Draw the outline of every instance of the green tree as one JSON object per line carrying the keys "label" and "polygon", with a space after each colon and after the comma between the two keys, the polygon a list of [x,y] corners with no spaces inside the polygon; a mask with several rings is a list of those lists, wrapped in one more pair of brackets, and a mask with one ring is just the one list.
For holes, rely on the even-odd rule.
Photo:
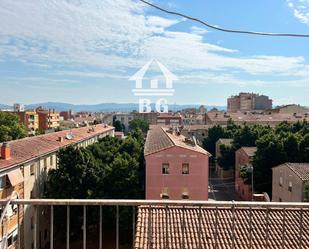
{"label": "green tree", "polygon": [[218,159],[218,164],[225,170],[234,169],[235,165],[235,149],[231,146],[227,146],[223,144],[220,147],[220,151],[221,155]]}
{"label": "green tree", "polygon": [[212,159],[213,158],[215,158],[216,154],[216,142],[221,138],[228,138],[228,136],[225,132],[224,128],[221,127],[223,126],[217,125],[208,130],[208,135],[203,141],[203,148],[213,155]]}
{"label": "green tree", "polygon": [[129,122],[129,128],[131,131],[133,130],[140,129],[145,135],[148,132],[149,128],[149,124],[146,120],[140,119],[134,119]]}
{"label": "green tree", "polygon": [[305,202],[309,202],[309,181],[306,181],[304,184],[304,200]]}
{"label": "green tree", "polygon": [[120,123],[122,122],[118,120],[114,120],[116,121],[113,121],[113,126],[115,127],[115,131],[118,132],[123,132],[125,131],[125,127],[124,124]]}
{"label": "green tree", "polygon": [[27,131],[25,127],[19,123],[19,118],[17,115],[7,112],[0,112],[0,142],[3,142],[18,139],[23,138],[27,136]]}

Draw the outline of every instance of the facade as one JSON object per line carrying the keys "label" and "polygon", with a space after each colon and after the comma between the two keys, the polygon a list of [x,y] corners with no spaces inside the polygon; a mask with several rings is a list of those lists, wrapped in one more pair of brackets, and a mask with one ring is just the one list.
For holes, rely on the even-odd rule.
{"label": "facade", "polygon": [[38,114],[34,111],[25,111],[21,112],[14,112],[14,114],[18,115],[20,124],[22,124],[26,127],[28,131],[28,135],[34,135],[36,134],[36,130],[39,129],[39,119]]}
{"label": "facade", "polygon": [[36,111],[38,115],[39,119],[39,129],[43,131],[52,130],[54,130],[60,126],[60,114],[56,112],[54,111],[56,110],[44,110],[41,108],[37,108]]}
{"label": "facade", "polygon": [[130,120],[131,122],[134,118],[133,114],[131,113],[118,113],[114,114],[114,119],[115,121],[119,121],[124,125],[125,129],[123,132],[128,132],[129,130],[129,126]]}
{"label": "facade", "polygon": [[159,113],[157,117],[157,123],[158,125],[169,126],[169,125],[174,126],[181,126],[183,124],[183,120],[181,115],[179,113],[173,114],[175,113]]}
{"label": "facade", "polygon": [[241,125],[245,124],[250,125],[258,124],[265,125],[275,126],[285,121],[289,123],[293,123],[304,120],[309,121],[309,114],[300,114],[294,115],[296,114],[282,113],[274,113],[266,112],[268,113],[256,112],[243,112],[231,113],[220,111],[212,111],[207,113],[205,117],[207,125],[227,125],[229,121],[233,121],[236,124]]}
{"label": "facade", "polygon": [[214,125],[184,125],[184,126],[181,130],[181,134],[186,137],[192,137],[194,136],[197,140],[199,144],[202,144],[203,140],[208,136],[208,130]]}
{"label": "facade", "polygon": [[133,112],[133,115],[134,119],[141,119],[147,121],[150,125],[154,125],[157,124],[157,119],[158,113],[156,112],[145,113]]}
{"label": "facade", "polygon": [[252,180],[250,179],[244,179],[240,176],[240,172],[242,167],[247,167],[251,165],[251,162],[255,153],[257,149],[256,147],[242,147],[236,151],[235,154],[235,190],[242,199],[247,201],[252,200],[253,196],[251,183],[248,183]]}
{"label": "facade", "polygon": [[281,113],[294,114],[304,114],[309,113],[309,108],[302,106],[294,104],[292,104],[288,105],[280,106],[272,110],[269,111],[274,112]]}
{"label": "facade", "polygon": [[239,93],[241,94],[235,96],[231,96],[227,101],[227,107],[228,112],[246,111],[259,110],[271,109],[272,107],[272,101],[268,96],[251,93]]}
{"label": "facade", "polygon": [[198,200],[208,200],[208,174],[209,158],[210,154],[192,141],[186,138],[175,131],[158,126],[152,126],[149,131],[146,139],[144,155],[145,155],[146,167],[146,199],[166,199],[179,200],[183,199]]}
{"label": "facade", "polygon": [[309,201],[306,200],[304,184],[309,181],[309,163],[285,163],[272,169],[273,174],[272,181],[272,200],[276,202],[298,202]]}
{"label": "facade", "polygon": [[[59,149],[71,145],[85,147],[98,141],[98,139],[109,135],[114,137],[114,128],[102,124],[92,128],[86,127],[76,129],[72,129],[71,133],[68,135],[67,131],[56,132],[44,135],[30,137],[5,143],[1,145],[0,171],[0,195],[2,199],[9,197],[15,189],[21,198],[27,199],[40,198],[44,192],[44,181],[49,170],[57,167],[57,153]],[[22,218],[22,228],[25,240],[22,243],[25,249],[29,249],[34,248],[33,227],[34,221],[37,220],[38,222],[37,232],[38,244],[36,248],[44,248],[49,238],[49,229],[46,227],[47,211],[42,208],[38,208],[37,216],[33,207],[25,207],[19,217]],[[8,232],[13,244],[17,229],[17,214],[16,210],[12,210],[9,220],[10,228]]]}
{"label": "facade", "polygon": [[223,170],[223,169],[218,163],[218,157],[219,159],[221,157],[221,153],[220,149],[221,145],[224,145],[229,147],[232,145],[233,139],[220,138],[216,143],[216,166],[215,171],[217,175],[221,178],[232,178],[233,176],[234,170],[232,166],[229,170]]}

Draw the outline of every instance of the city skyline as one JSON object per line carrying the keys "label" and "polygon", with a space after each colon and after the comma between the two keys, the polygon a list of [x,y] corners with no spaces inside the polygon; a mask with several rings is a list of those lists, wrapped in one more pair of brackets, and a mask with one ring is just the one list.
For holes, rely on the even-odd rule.
{"label": "city skyline", "polygon": [[[129,81],[129,77],[146,63],[150,59],[157,59],[169,68],[179,79],[175,84],[175,94],[170,103],[187,104],[226,105],[226,98],[241,92],[255,92],[270,96],[274,101],[274,106],[294,103],[308,106],[307,97],[309,90],[308,38],[262,37],[223,33],[211,30],[193,22],[177,17],[163,14],[137,1],[105,0],[88,3],[84,1],[29,1],[25,3],[21,1],[1,1],[0,6],[0,104],[11,104],[18,102],[27,104],[51,101],[77,104],[118,103],[137,103],[138,99],[131,93],[135,83]],[[273,32],[309,33],[309,1],[291,0],[259,1],[258,3],[228,2],[224,4],[197,0],[194,5],[182,0],[175,0],[164,3],[155,0],[154,3],[173,11],[179,11],[222,27]]]}

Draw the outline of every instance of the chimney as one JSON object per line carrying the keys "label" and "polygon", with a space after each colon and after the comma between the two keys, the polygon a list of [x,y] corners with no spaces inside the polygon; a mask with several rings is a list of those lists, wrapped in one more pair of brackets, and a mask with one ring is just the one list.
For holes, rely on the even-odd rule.
{"label": "chimney", "polygon": [[63,142],[64,138],[60,136],[59,135],[58,140],[59,142]]}
{"label": "chimney", "polygon": [[11,150],[8,143],[6,142],[4,142],[1,147],[1,158],[5,160],[9,160],[11,157]]}

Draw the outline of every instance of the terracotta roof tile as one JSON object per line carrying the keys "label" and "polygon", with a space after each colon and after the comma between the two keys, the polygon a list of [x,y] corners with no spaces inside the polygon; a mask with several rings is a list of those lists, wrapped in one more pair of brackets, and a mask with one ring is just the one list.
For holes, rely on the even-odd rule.
{"label": "terracotta roof tile", "polygon": [[[94,131],[89,132],[90,127],[84,127],[80,128],[72,129],[73,139],[69,140],[65,138],[69,131],[68,130],[64,131],[56,132],[38,136],[30,137],[8,142],[11,149],[11,159],[7,160],[0,159],[0,170],[18,164],[25,162],[41,155],[47,154],[66,146],[86,139],[105,132],[110,131],[114,129],[114,127],[108,126],[106,127],[102,124],[95,127]],[[62,142],[59,141],[59,137],[63,138]]]}
{"label": "terracotta roof tile", "polygon": [[291,169],[298,177],[304,181],[309,181],[309,163],[286,163],[283,165],[285,165]]}
{"label": "terracotta roof tile", "polygon": [[284,240],[284,248],[289,249],[309,249],[309,209],[288,209],[272,208],[268,209],[256,207],[251,209],[247,208],[235,208],[233,213],[233,208],[219,208],[204,207],[200,209],[195,207],[187,207],[184,209],[177,207],[156,207],[151,209],[148,207],[139,207],[137,225],[135,244],[135,249],[144,249],[148,248],[157,249],[165,248],[174,249],[184,248],[189,249],[201,248],[206,249],[227,249],[231,248],[240,249],[262,249],[267,248],[274,249],[281,248]]}
{"label": "terracotta roof tile", "polygon": [[201,147],[197,145],[193,145],[186,142],[185,141],[185,137],[182,135],[170,134],[172,133],[167,132],[168,128],[167,127],[155,126],[151,126],[149,131],[148,132],[146,141],[145,145],[144,154],[147,155],[152,154],[171,147],[176,146],[180,147],[194,151],[204,154],[210,155],[210,153],[205,150]]}

